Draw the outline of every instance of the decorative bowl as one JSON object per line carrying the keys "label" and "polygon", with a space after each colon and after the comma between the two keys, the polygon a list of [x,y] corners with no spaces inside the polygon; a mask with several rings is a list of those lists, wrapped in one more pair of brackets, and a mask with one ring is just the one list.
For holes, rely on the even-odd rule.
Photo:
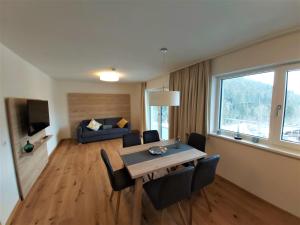
{"label": "decorative bowl", "polygon": [[159,155],[163,154],[167,152],[168,148],[164,146],[152,146],[154,147],[150,147],[148,150],[150,154],[155,155]]}

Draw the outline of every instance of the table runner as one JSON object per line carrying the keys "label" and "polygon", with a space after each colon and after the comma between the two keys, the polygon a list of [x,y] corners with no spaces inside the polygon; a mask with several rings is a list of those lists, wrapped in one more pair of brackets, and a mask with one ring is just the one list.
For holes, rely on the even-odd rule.
{"label": "table runner", "polygon": [[[167,152],[163,154],[159,155],[151,155],[147,148],[145,151],[137,152],[131,154],[123,155],[122,158],[125,165],[128,166],[146,161],[165,157],[169,155],[175,154],[183,151],[187,151],[193,149],[192,147],[186,144],[184,144],[180,143],[179,148],[176,148],[176,144],[168,145],[164,146],[168,148]],[[126,151],[126,149],[123,150]]]}

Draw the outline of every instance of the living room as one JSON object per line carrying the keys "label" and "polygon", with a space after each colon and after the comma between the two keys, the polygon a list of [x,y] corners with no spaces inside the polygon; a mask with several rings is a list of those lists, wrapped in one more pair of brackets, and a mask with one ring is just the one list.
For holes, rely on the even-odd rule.
{"label": "living room", "polygon": [[[217,2],[165,3],[107,2],[61,3],[45,1],[41,4],[35,1],[21,2],[0,2],[0,97],[1,101],[0,116],[0,185],[0,221],[2,225],[17,224],[132,224],[131,219],[136,216],[135,224],[159,224],[160,214],[152,206],[146,194],[142,194],[142,207],[137,207],[132,203],[135,195],[129,191],[123,194],[119,218],[115,218],[115,204],[109,201],[110,187],[106,170],[98,152],[102,149],[107,151],[114,169],[122,168],[123,162],[117,151],[122,148],[122,136],[116,139],[86,141],[89,143],[78,143],[78,128],[81,120],[116,118],[125,118],[130,126],[130,132],[143,135],[143,131],[158,130],[160,141],[179,137],[183,143],[187,141],[186,133],[203,133],[206,137],[206,153],[210,155],[219,154],[220,159],[216,172],[216,183],[206,188],[213,212],[208,211],[203,197],[197,197],[192,224],[298,224],[300,220],[300,178],[300,149],[298,141],[282,145],[275,141],[281,129],[270,125],[270,139],[274,140],[270,146],[263,137],[248,140],[241,125],[233,134],[241,133],[241,140],[216,125],[218,121],[218,78],[223,77],[230,78],[268,71],[275,71],[273,93],[271,108],[284,104],[274,103],[279,99],[276,85],[286,82],[279,75],[283,71],[300,71],[300,31],[299,2],[291,0],[287,3],[268,1],[238,3],[232,0],[227,3]],[[30,174],[35,177],[27,188],[22,189],[22,182],[29,178],[28,174],[24,174],[25,180],[19,178],[22,174],[15,153],[15,144],[13,124],[18,127],[19,114],[14,118],[11,113],[15,108],[7,103],[21,100],[42,100],[48,102],[49,126],[33,136],[22,137],[22,146],[29,140],[33,142],[44,136],[50,136],[46,144],[30,153],[26,158],[43,151],[47,153],[40,168],[34,170],[39,172]],[[193,82],[177,81],[175,77],[191,76],[196,67],[209,84],[198,90],[202,97],[196,97],[194,105],[192,98]],[[180,91],[180,105],[151,105],[151,95],[155,92],[164,92]],[[183,224],[188,216],[184,215],[182,220],[172,205],[163,215],[163,224]],[[115,72],[119,75],[119,82],[100,81],[99,76],[102,71]],[[201,129],[191,126],[195,123],[185,114],[196,114],[195,118],[201,118]],[[153,180],[151,171],[149,181],[158,179],[159,172],[155,172]],[[207,85],[199,79],[196,85]],[[275,111],[284,117],[283,110]],[[191,106],[201,105],[205,105],[200,109]],[[188,209],[186,200],[182,207]],[[77,199],[81,204],[73,204]]]}

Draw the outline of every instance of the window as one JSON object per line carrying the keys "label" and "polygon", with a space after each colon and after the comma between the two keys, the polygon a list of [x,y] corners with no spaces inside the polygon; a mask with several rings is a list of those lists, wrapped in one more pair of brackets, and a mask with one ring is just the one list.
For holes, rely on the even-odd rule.
{"label": "window", "polygon": [[161,139],[167,140],[169,137],[169,124],[168,120],[169,114],[169,110],[168,106],[150,106],[149,103],[149,94],[154,91],[160,91],[160,89],[157,89],[153,90],[147,90],[145,95],[146,113],[146,123],[147,129],[156,130],[158,131]]}
{"label": "window", "polygon": [[169,135],[168,134],[169,130],[168,119],[168,106],[148,106],[150,107],[149,111],[150,117],[150,129],[153,130],[158,130],[161,139],[167,140]]}
{"label": "window", "polygon": [[256,136],[267,138],[269,135],[270,113],[271,111],[272,93],[274,76],[274,72],[269,72],[267,73],[257,74],[240,77],[225,79],[221,80],[221,91],[222,89],[221,98],[220,123],[220,129]]}
{"label": "window", "polygon": [[259,137],[259,141],[265,144],[274,144],[299,149],[300,141],[300,64],[291,64],[271,68],[267,70],[258,70],[246,73],[225,75],[213,77],[212,96],[213,103],[211,111],[214,115],[211,121],[211,129],[214,133],[218,131],[222,134],[232,136],[238,131],[243,139],[257,141],[252,136]]}
{"label": "window", "polygon": [[287,74],[286,91],[284,115],[284,119],[282,133],[282,140],[293,142],[300,143],[300,70],[296,70],[294,71],[288,71]]}

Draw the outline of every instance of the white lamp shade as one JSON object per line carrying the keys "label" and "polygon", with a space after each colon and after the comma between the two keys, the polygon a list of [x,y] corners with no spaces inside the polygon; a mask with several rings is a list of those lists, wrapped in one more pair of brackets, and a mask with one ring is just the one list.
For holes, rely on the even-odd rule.
{"label": "white lamp shade", "polygon": [[180,92],[178,91],[160,91],[158,92],[151,92],[149,96],[149,105],[152,106],[179,106],[180,104]]}

